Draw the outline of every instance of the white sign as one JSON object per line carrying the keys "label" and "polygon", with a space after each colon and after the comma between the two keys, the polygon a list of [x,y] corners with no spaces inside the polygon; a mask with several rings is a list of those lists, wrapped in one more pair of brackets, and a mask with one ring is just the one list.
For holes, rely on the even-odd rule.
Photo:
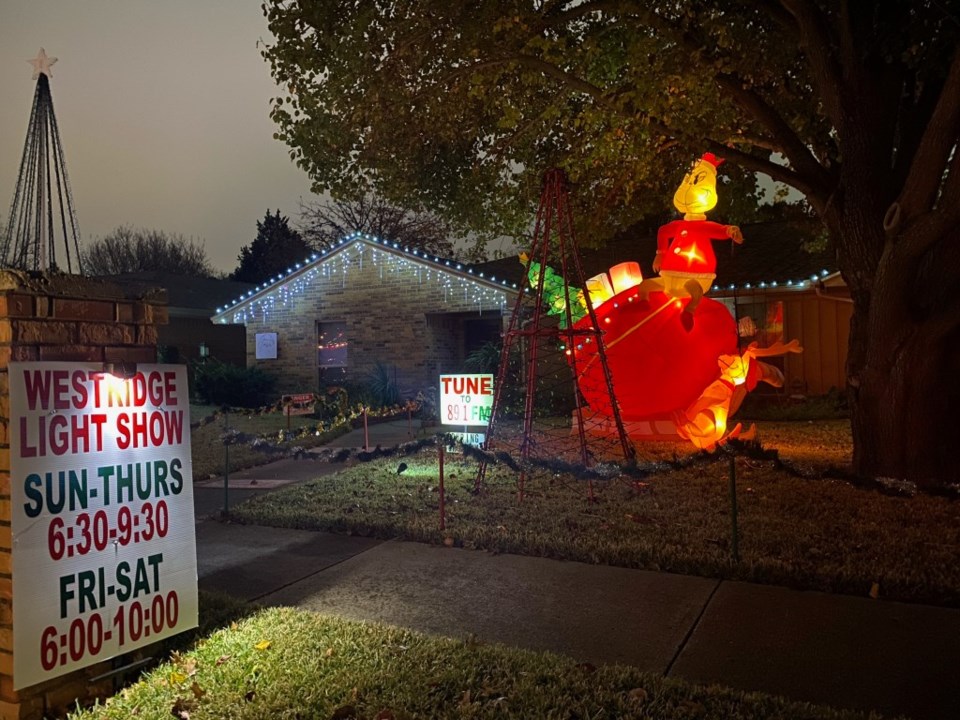
{"label": "white sign", "polygon": [[277,359],[277,333],[255,333],[255,359]]}
{"label": "white sign", "polygon": [[440,376],[440,420],[442,424],[455,425],[487,425],[490,419],[494,398],[493,382],[494,376],[490,374],[452,374]]}
{"label": "white sign", "polygon": [[185,365],[141,365],[133,378],[119,379],[88,363],[33,362],[9,364],[13,604],[14,689],[25,688],[197,626],[197,575],[190,440],[189,400]]}
{"label": "white sign", "polygon": [[485,441],[486,437],[485,433],[452,432],[447,434],[458,440],[465,445],[469,445],[477,447],[482,446]]}

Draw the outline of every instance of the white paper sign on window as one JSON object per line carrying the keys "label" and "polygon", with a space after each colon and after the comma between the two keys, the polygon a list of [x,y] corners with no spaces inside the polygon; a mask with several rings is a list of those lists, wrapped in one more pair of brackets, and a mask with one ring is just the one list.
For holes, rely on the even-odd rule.
{"label": "white paper sign on window", "polygon": [[256,359],[277,359],[277,333],[257,333],[255,337],[256,345]]}

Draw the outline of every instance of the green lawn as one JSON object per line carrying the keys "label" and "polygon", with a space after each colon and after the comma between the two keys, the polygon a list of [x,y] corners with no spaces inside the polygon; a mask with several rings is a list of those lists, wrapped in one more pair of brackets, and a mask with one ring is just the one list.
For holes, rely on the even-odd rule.
{"label": "green lawn", "polygon": [[287,608],[264,610],[201,639],[191,651],[179,653],[103,704],[70,714],[71,720],[168,720],[172,717],[191,720],[288,718],[302,720],[412,720],[416,718],[490,718],[527,720],[545,718],[601,718],[687,720],[694,718],[828,720],[863,718],[867,716],[789,701],[757,693],[742,693],[715,687],[700,687],[623,667],[607,666],[596,668],[555,655],[516,650],[464,640],[437,638],[372,623],[358,623]]}
{"label": "green lawn", "polygon": [[[517,502],[516,474],[503,467],[490,467],[484,492],[474,495],[475,461],[449,458],[446,467],[446,532],[439,530],[438,470],[435,449],[416,456],[361,463],[342,472],[258,497],[232,511],[240,522],[452,544],[464,547],[774,584],[867,596],[871,591],[885,598],[960,606],[960,502],[927,495],[897,497],[832,478],[810,479],[793,475],[766,461],[737,458],[740,562],[732,560],[728,462],[699,463],[682,470],[655,475],[638,484],[624,478],[594,483],[595,501],[589,502],[585,482],[562,474],[528,482],[523,502]],[[843,421],[808,423],[764,423],[762,439],[798,467],[814,475],[820,467],[842,464],[849,455],[849,429]],[[676,444],[644,447],[648,460],[666,458],[678,452]],[[396,474],[400,460],[409,466],[401,475]]]}
{"label": "green lawn", "polygon": [[[523,503],[517,503],[515,474],[491,466],[483,493],[473,494],[476,462],[447,456],[447,531],[439,531],[437,451],[431,449],[414,456],[361,463],[341,473],[265,495],[235,509],[242,521],[374,535],[628,566],[729,577],[864,594],[878,583],[879,595],[960,605],[960,504],[929,496],[893,497],[833,479],[801,479],[777,469],[768,461],[737,459],[742,562],[731,560],[727,463],[702,463],[635,483],[623,478],[595,483],[595,502],[588,501],[584,482],[560,475],[529,482]],[[419,718],[644,718],[666,720],[697,718],[862,718],[867,716],[715,687],[700,687],[623,667],[592,667],[558,656],[428,636],[371,623],[356,623],[287,608],[258,611],[223,598],[201,594],[201,631],[176,640],[169,660],[97,707],[72,713],[72,720],[144,718],[266,718],[396,720]],[[844,422],[763,423],[763,441],[812,475],[828,465],[842,465],[849,457],[849,432]],[[223,452],[219,422],[194,429],[194,466],[215,468]],[[642,446],[642,462],[688,455],[686,447],[667,444]],[[277,418],[247,417],[247,431],[275,438]],[[231,446],[239,467],[265,458],[252,449]]]}

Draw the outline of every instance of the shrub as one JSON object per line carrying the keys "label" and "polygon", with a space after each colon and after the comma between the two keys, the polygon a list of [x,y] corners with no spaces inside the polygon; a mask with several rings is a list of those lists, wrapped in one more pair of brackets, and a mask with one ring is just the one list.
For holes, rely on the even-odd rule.
{"label": "shrub", "polygon": [[496,374],[499,368],[499,364],[503,345],[499,342],[494,342],[490,341],[481,346],[469,353],[465,359],[463,364],[465,371],[473,373],[485,373]]}
{"label": "shrub", "polygon": [[267,405],[277,400],[274,390],[276,382],[275,377],[257,368],[242,368],[221,362],[212,358],[208,358],[193,364],[193,392],[203,403],[253,408]]}
{"label": "shrub", "polygon": [[365,383],[369,391],[372,401],[372,406],[379,408],[397,405],[400,401],[400,396],[395,377],[395,373],[387,366],[378,361],[367,375]]}

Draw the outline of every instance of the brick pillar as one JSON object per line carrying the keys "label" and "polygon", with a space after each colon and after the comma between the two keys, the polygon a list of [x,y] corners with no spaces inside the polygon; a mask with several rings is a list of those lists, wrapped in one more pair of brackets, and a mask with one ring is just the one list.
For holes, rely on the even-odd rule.
{"label": "brick pillar", "polygon": [[10,415],[8,365],[9,361],[61,361],[155,363],[157,350],[157,325],[167,323],[166,291],[154,291],[142,296],[130,297],[119,287],[106,282],[68,275],[0,270],[0,719],[5,720],[39,720],[47,715],[64,714],[78,699],[81,703],[111,693],[113,683],[110,679],[94,684],[89,680],[109,670],[109,663],[100,663],[18,691],[13,690],[13,658],[11,490],[9,432]]}

